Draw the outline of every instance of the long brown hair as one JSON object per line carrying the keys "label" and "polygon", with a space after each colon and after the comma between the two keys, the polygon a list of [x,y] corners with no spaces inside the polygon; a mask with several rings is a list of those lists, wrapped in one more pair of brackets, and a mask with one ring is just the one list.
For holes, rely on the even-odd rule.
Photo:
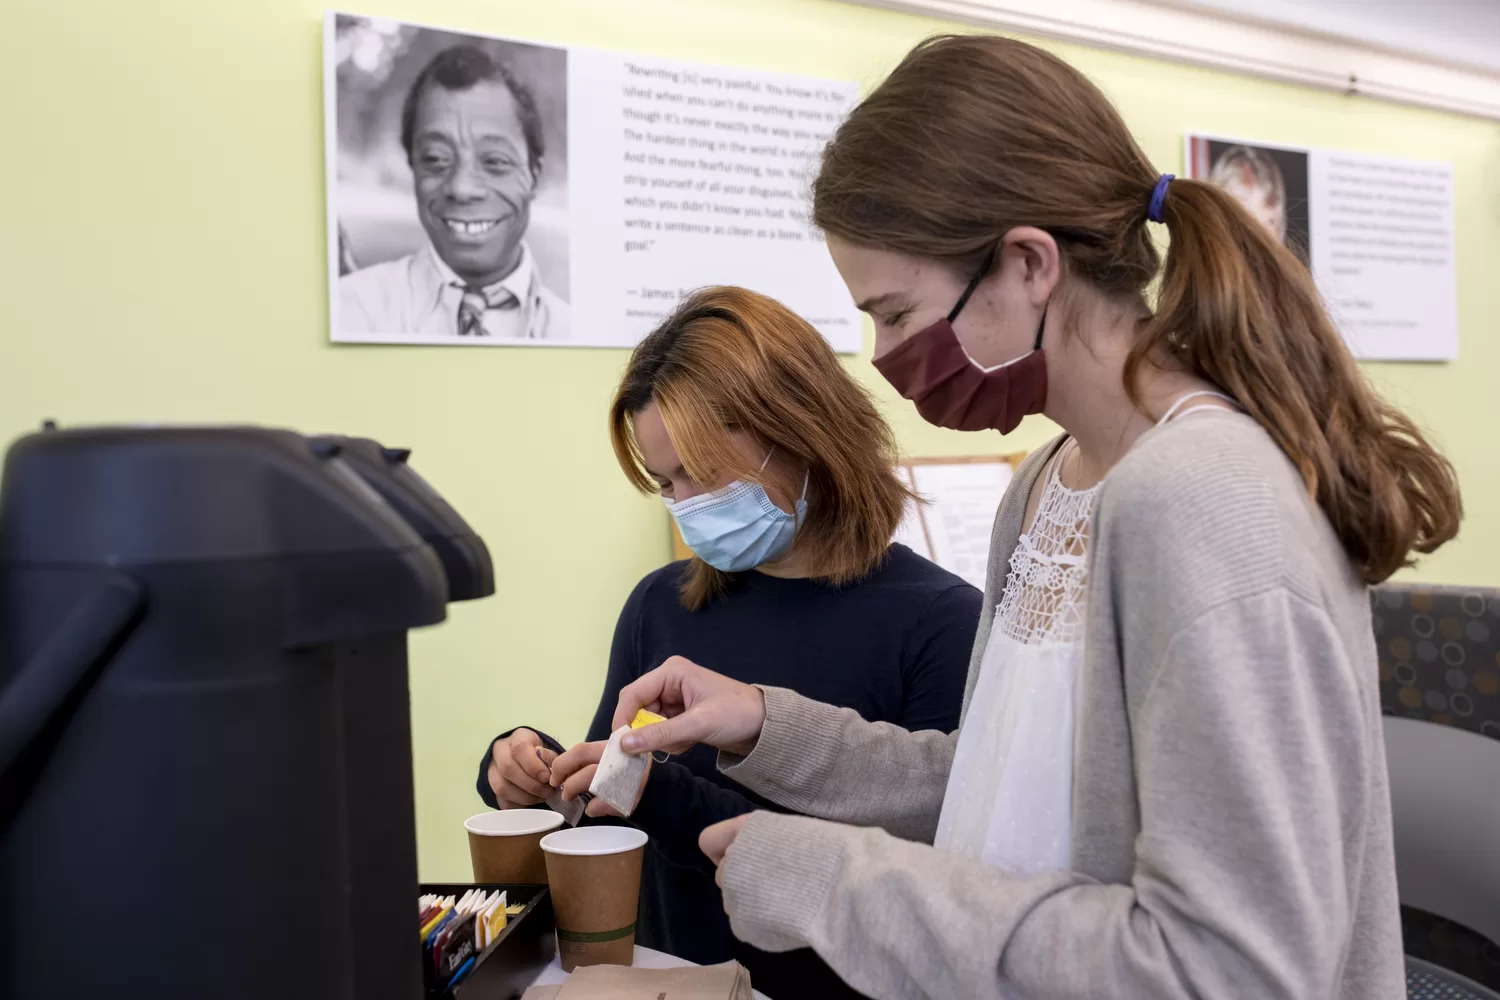
{"label": "long brown hair", "polygon": [[1057,240],[1068,281],[1084,281],[1110,297],[1145,302],[1148,286],[1161,274],[1154,315],[1144,322],[1125,366],[1125,387],[1135,403],[1141,366],[1163,357],[1222,388],[1265,428],[1292,461],[1365,581],[1378,583],[1409,562],[1411,551],[1428,553],[1456,535],[1462,512],[1456,474],[1410,419],[1374,392],[1327,316],[1307,269],[1226,193],[1209,184],[1181,178],[1170,183],[1162,214],[1171,242],[1164,269],[1147,227],[1147,211],[1159,175],[1112,105],[1088,79],[1061,59],[1025,43],[996,36],[939,36],[920,43],[843,124],[828,147],[813,187],[815,224],[853,244],[942,261],[968,275],[1008,230],[1022,224],[1040,227]]}
{"label": "long brown hair", "polygon": [[[705,485],[733,478],[766,484],[767,473],[737,449],[728,431],[739,430],[808,468],[808,509],[793,544],[820,578],[838,586],[852,582],[874,570],[884,558],[911,494],[894,473],[896,441],[867,392],[846,372],[825,340],[805,321],[773,299],[738,287],[713,287],[691,294],[633,353],[610,410],[610,436],[621,468],[642,493],[660,489],[646,468],[630,420],[654,400],[688,476]],[[695,610],[726,590],[732,578],[694,556],[680,586],[683,605]],[[803,482],[778,484],[796,495]]]}

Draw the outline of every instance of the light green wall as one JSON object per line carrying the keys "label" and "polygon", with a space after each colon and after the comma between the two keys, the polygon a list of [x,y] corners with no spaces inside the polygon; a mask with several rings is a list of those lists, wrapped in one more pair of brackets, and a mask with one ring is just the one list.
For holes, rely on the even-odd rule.
{"label": "light green wall", "polygon": [[[450,622],[412,639],[412,687],[422,875],[430,879],[464,878],[468,862],[459,822],[478,806],[472,788],[477,755],[496,731],[524,720],[566,739],[580,737],[597,698],[615,614],[635,580],[664,560],[669,536],[660,503],[631,493],[615,466],[605,438],[604,408],[626,354],[603,350],[332,347],[327,343],[320,54],[321,6],[313,0],[22,0],[8,5],[0,38],[0,98],[6,135],[1,156],[0,434],[17,436],[48,415],[68,424],[109,421],[243,421],[364,434],[414,449],[414,463],[486,537],[497,563],[498,593],[487,601],[453,607]],[[1113,54],[1059,47],[1104,86],[1162,169],[1178,168],[1184,129],[1453,161],[1457,168],[1461,361],[1447,365],[1374,366],[1374,377],[1433,430],[1459,466],[1470,514],[1461,540],[1419,570],[1429,580],[1500,584],[1500,137],[1500,126]],[[371,0],[361,12],[499,34],[875,83],[915,41],[945,24],[821,0]],[[931,429],[879,382],[868,362],[850,357],[849,370],[876,389],[909,454],[944,454],[1031,448],[1050,434],[1043,421],[1030,423],[1010,442]]]}

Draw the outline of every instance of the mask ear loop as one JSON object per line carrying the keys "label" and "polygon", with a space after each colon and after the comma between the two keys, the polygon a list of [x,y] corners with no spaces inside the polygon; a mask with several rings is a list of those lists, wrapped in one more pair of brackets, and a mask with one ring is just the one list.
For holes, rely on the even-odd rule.
{"label": "mask ear loop", "polygon": [[[804,482],[801,495],[798,502],[805,502],[810,481],[810,469],[804,474]],[[777,446],[773,445],[762,464],[761,471],[764,471]]]}
{"label": "mask ear loop", "polygon": [[987,275],[993,263],[998,247],[991,247],[984,258],[981,264],[962,294],[947,316],[947,321],[951,324],[958,316],[967,303],[979,284]]}
{"label": "mask ear loop", "polygon": [[[659,764],[665,764],[670,760],[671,754],[665,751],[651,751],[650,756],[651,760]],[[655,755],[658,753],[662,754],[660,758]]]}
{"label": "mask ear loop", "polygon": [[[947,320],[950,324],[956,319],[973,294],[979,284],[987,275],[993,263],[998,246],[988,251],[981,265],[948,315]],[[1050,302],[1044,306],[1032,351],[1041,350],[1049,306]],[[806,481],[804,487],[804,498],[806,490]]]}
{"label": "mask ear loop", "polygon": [[802,523],[802,514],[805,507],[808,489],[810,482],[810,469],[805,472],[802,493],[798,500],[794,506],[794,517],[796,524],[796,528],[800,530]]}
{"label": "mask ear loop", "polygon": [[[987,275],[993,263],[997,247],[992,247],[983,260],[981,265],[948,315],[946,320],[951,324],[958,316],[976,290],[978,285]],[[1033,350],[1041,350],[1048,310],[1050,302],[1044,308],[1038,327]],[[806,488],[806,483],[804,483],[804,496]]]}

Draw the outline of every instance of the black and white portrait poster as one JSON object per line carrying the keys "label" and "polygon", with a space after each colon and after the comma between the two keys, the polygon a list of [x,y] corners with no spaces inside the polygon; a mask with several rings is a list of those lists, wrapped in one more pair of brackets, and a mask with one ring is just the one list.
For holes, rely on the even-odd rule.
{"label": "black and white portrait poster", "polygon": [[858,96],[854,84],[463,33],[350,14],[328,13],[325,24],[325,105],[331,330],[334,342],[631,347],[669,313],[683,294],[708,284],[740,284],[778,299],[813,323],[840,352],[861,347],[861,322],[808,215],[808,179],[822,148]]}
{"label": "black and white portrait poster", "polygon": [[1313,148],[1298,148],[1192,133],[1186,137],[1186,176],[1210,182],[1234,196],[1253,216],[1308,265],[1337,325],[1356,357],[1371,360],[1456,360],[1458,347],[1453,175],[1451,165]]}

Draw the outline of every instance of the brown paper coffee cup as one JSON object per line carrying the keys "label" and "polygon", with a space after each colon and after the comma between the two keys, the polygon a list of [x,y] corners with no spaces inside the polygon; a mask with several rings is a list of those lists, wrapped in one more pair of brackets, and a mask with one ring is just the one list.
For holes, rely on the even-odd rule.
{"label": "brown paper coffee cup", "polygon": [[481,814],[469,818],[464,824],[468,835],[473,874],[476,882],[488,884],[498,883],[547,884],[546,865],[540,845],[542,838],[562,824],[563,817],[549,809],[515,809]]}
{"label": "brown paper coffee cup", "polygon": [[564,972],[582,966],[606,964],[632,965],[643,852],[648,835],[637,829],[620,826],[596,826],[557,831],[542,839],[556,920],[559,959]]}

